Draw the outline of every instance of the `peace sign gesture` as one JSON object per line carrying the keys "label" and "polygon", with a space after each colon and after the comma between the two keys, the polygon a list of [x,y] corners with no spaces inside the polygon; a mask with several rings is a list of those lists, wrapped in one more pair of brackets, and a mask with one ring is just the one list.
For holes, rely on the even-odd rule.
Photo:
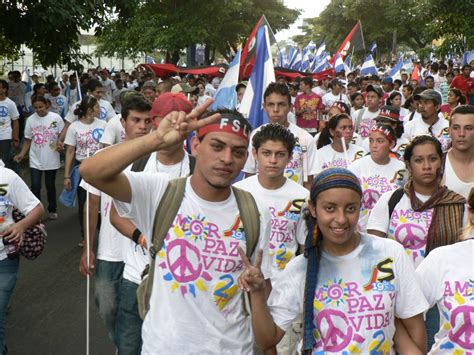
{"label": "peace sign gesture", "polygon": [[264,276],[261,270],[261,267],[263,255],[263,251],[261,248],[258,252],[256,259],[255,265],[252,265],[250,261],[243,250],[239,246],[238,250],[242,260],[245,268],[241,275],[239,276],[238,281],[240,288],[248,292],[259,292],[265,290],[265,281]]}
{"label": "peace sign gesture", "polygon": [[198,118],[203,115],[208,107],[213,103],[213,99],[208,99],[200,106],[190,113],[188,115],[184,112],[173,111],[166,115],[160,123],[156,132],[158,145],[157,150],[165,149],[177,145],[181,145],[183,142],[191,132],[209,124],[216,122],[220,119],[221,115],[217,114],[201,119]]}

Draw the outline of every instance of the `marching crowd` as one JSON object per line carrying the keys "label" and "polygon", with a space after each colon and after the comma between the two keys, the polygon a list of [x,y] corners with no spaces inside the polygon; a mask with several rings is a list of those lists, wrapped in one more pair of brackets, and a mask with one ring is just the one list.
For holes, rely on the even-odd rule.
{"label": "marching crowd", "polygon": [[[119,354],[290,354],[301,353],[432,354],[469,354],[474,352],[474,83],[474,62],[457,69],[443,63],[430,63],[418,79],[403,71],[396,81],[384,74],[365,77],[355,73],[341,73],[316,80],[308,76],[291,80],[280,76],[264,90],[263,107],[269,123],[254,128],[238,110],[248,82],[236,85],[237,109],[208,110],[225,71],[214,77],[191,75],[159,78],[144,66],[130,73],[94,69],[80,75],[64,75],[57,81],[50,75],[43,84],[33,75],[33,95],[25,97],[25,86],[19,72],[9,72],[9,81],[0,80],[0,230],[0,347],[5,349],[5,313],[15,285],[20,260],[15,248],[22,244],[23,232],[43,218],[41,192],[43,172],[45,177],[48,219],[58,219],[56,181],[57,170],[64,166],[64,196],[78,200],[78,238],[83,251],[79,264],[81,275],[94,275],[96,307]],[[32,190],[17,174],[20,162],[28,158]],[[17,223],[12,218],[13,207],[27,216]]]}

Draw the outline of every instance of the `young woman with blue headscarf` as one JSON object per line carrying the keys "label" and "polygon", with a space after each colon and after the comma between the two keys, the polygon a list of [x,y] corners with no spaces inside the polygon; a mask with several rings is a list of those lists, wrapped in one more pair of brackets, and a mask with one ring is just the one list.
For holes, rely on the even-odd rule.
{"label": "young woman with blue headscarf", "polygon": [[300,314],[304,314],[303,354],[342,354],[347,353],[394,354],[395,318],[400,318],[404,337],[419,354],[425,353],[426,336],[422,314],[429,307],[415,278],[413,266],[402,247],[393,241],[359,233],[357,229],[362,192],[357,177],[347,169],[330,168],[316,176],[312,185],[309,204],[308,229],[304,254],[293,259],[274,284],[267,304],[264,279],[259,269],[260,257],[253,266],[241,252],[245,268],[239,280],[240,286],[249,292],[252,306],[252,320],[256,341],[262,349],[267,349],[278,343],[294,319]]}

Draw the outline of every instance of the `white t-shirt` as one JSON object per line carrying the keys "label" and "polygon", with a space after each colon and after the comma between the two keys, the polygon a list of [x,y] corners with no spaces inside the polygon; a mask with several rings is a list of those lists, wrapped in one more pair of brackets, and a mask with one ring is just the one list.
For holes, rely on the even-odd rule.
{"label": "white t-shirt", "polygon": [[346,168],[354,161],[364,156],[366,152],[363,148],[354,144],[349,144],[347,151],[347,161],[344,152],[338,152],[334,150],[331,144],[329,144],[317,150],[316,155],[316,166],[317,174],[328,168],[333,167],[339,167]]}
{"label": "white t-shirt", "polygon": [[126,247],[131,240],[123,235],[116,229],[112,225],[110,221],[110,207],[111,209],[113,198],[90,185],[83,179],[80,181],[80,186],[90,193],[100,197],[100,208],[101,220],[96,259],[112,262],[120,262],[124,260],[124,256],[126,249]]}
{"label": "white t-shirt", "polygon": [[[363,108],[354,112],[352,117],[354,125],[354,129],[360,135],[362,139],[367,139],[369,135],[371,129],[375,124],[374,118],[378,116],[381,110],[374,112],[369,111],[367,108]],[[363,110],[362,116],[360,122],[358,129],[356,126],[359,115],[362,111]]]}
{"label": "white t-shirt", "polygon": [[[314,175],[318,172],[314,163],[316,159],[316,147],[313,143],[313,137],[305,130],[289,122],[288,130],[293,133],[297,141],[292,153],[292,158],[286,167],[284,176],[300,184],[303,184],[304,176],[304,169],[308,170],[306,175],[310,176]],[[249,153],[246,163],[242,171],[246,173],[254,174],[258,172],[257,162],[255,160],[252,153],[253,144],[250,144],[248,149]],[[249,141],[251,141],[255,133],[257,133],[263,126],[253,130]],[[304,166],[306,163],[306,169]]]}
{"label": "white t-shirt", "polygon": [[269,240],[269,254],[273,270],[273,275],[283,270],[289,261],[293,259],[298,248],[298,244],[304,244],[304,240],[296,240],[296,234],[297,226],[301,218],[301,208],[303,204],[309,196],[309,191],[305,188],[297,183],[289,179],[280,188],[273,190],[266,189],[260,184],[257,174],[238,182],[233,185],[251,193],[254,197],[260,210],[265,208],[269,210],[271,218],[271,232]]}
{"label": "white t-shirt", "polygon": [[[2,162],[0,159],[0,181],[2,193],[0,195],[0,215],[5,221],[0,223],[0,229],[2,230],[9,225],[14,223],[13,217],[12,215],[13,207],[17,208],[25,215],[29,214],[40,202],[34,195],[22,179],[13,171],[4,167]],[[4,246],[2,237],[0,240],[0,260],[3,260],[7,258],[7,252]]]}
{"label": "white t-shirt", "polygon": [[56,148],[59,135],[64,126],[63,120],[57,113],[49,112],[46,116],[42,117],[35,113],[26,120],[24,135],[26,138],[31,140],[31,144],[29,152],[29,157],[30,167],[39,170],[55,170],[60,168],[60,155]]}
{"label": "white t-shirt", "polygon": [[63,95],[59,95],[55,97],[51,96],[49,98],[51,105],[50,111],[55,113],[59,115],[63,118],[65,117],[67,113],[69,108],[68,103],[68,99]]}
{"label": "white t-shirt", "polygon": [[12,121],[19,119],[19,113],[16,104],[8,97],[3,100],[0,100],[0,140],[12,140]]}
{"label": "white t-shirt", "polygon": [[328,92],[325,89],[320,86],[317,86],[312,88],[312,92],[319,95],[319,96],[324,97],[324,95]]}
{"label": "white t-shirt", "polygon": [[342,101],[348,105],[350,105],[350,101],[346,95],[341,92],[340,94],[336,95],[333,94],[332,91],[328,91],[323,97],[322,95],[322,101],[325,107],[331,107],[335,101]]}
{"label": "white t-shirt", "polygon": [[126,136],[126,133],[121,122],[121,114],[117,114],[111,119],[106,123],[103,134],[101,138],[100,143],[105,144],[112,145],[120,143],[124,141]]}
{"label": "white t-shirt", "polygon": [[[395,207],[389,219],[389,199],[395,191],[389,191],[381,196],[373,208],[367,226],[367,230],[377,230],[386,234],[388,238],[395,240],[403,246],[413,262],[415,267],[424,259],[427,241],[427,236],[433,215],[433,209],[428,209],[422,212],[417,212],[413,211],[409,198],[405,193]],[[431,197],[415,193],[420,201],[425,202]]]}
{"label": "white t-shirt", "polygon": [[[448,133],[449,121],[443,117],[442,118],[438,118],[437,122],[433,125],[431,131],[431,135],[439,140],[442,146],[443,153],[445,152],[450,148],[451,144],[451,139]],[[404,133],[403,137],[410,141],[416,136],[424,134],[430,134],[429,129],[430,125],[426,124],[421,117],[415,118],[411,121],[408,121],[404,126]]]}
{"label": "white t-shirt", "polygon": [[372,157],[369,155],[355,161],[348,167],[359,179],[363,193],[362,197],[359,221],[359,226],[362,231],[365,231],[370,213],[375,204],[383,193],[394,190],[404,185],[406,178],[406,168],[404,163],[395,158],[391,158],[388,164],[384,165],[380,165],[373,161]]}
{"label": "white t-shirt", "polygon": [[[395,330],[395,318],[406,319],[424,312],[428,306],[415,277],[414,269],[400,245],[392,241],[363,234],[359,245],[349,254],[342,256],[333,256],[323,251],[321,256],[314,302],[315,343],[314,354],[328,354],[361,353],[368,354],[371,350],[394,354],[393,341]],[[304,297],[307,259],[301,254],[290,262],[273,286],[268,302],[270,312],[276,325],[286,332],[294,321],[304,310]]]}
{"label": "white t-shirt", "polygon": [[[106,121],[108,121],[116,115],[116,114],[112,106],[108,101],[101,99],[99,100],[100,112],[98,119]],[[80,103],[81,102],[76,102],[71,108],[68,112],[65,118],[65,120],[71,123],[72,123],[78,120],[78,116],[74,114],[74,112],[77,107]]]}
{"label": "white t-shirt", "polygon": [[[253,340],[250,317],[245,316],[241,292],[236,281],[244,267],[237,250],[239,246],[246,250],[245,233],[241,226],[237,205],[233,192],[225,201],[211,202],[201,199],[194,191],[188,179],[182,204],[165,240],[163,247],[157,254],[156,259],[153,288],[150,300],[150,308],[144,320],[142,331],[142,354],[176,354],[180,353],[227,354],[253,354]],[[119,215],[134,220],[147,239],[147,244],[151,246],[153,223],[156,210],[170,179],[164,174],[155,174],[126,172],[132,192],[132,203],[115,202]],[[261,210],[261,237],[256,249],[267,247],[270,218]],[[264,254],[263,271],[267,278],[271,276],[269,260]]]}
{"label": "white t-shirt", "polygon": [[472,353],[474,346],[474,327],[473,323],[474,303],[474,239],[469,239],[452,245],[440,247],[433,250],[419,266],[416,271],[420,286],[431,308],[437,303],[440,317],[440,327],[438,332],[435,336],[435,342],[431,349],[430,354],[467,354]]}
{"label": "white t-shirt", "polygon": [[[142,281],[141,276],[144,269],[149,262],[148,250],[139,246],[134,242],[130,240],[126,241],[125,263],[123,277],[129,281],[139,284]],[[171,178],[185,177],[190,175],[189,162],[189,158],[186,152],[182,163],[178,163],[173,165],[162,165],[156,158],[156,152],[151,154],[149,159],[142,172],[151,173],[156,173],[158,172],[166,174]],[[130,167],[125,171],[130,171],[131,167]]]}
{"label": "white t-shirt", "polygon": [[474,188],[474,181],[469,182],[465,182],[459,179],[451,164],[450,159],[449,152],[446,156],[445,162],[444,175],[443,180],[445,185],[451,190],[461,195],[467,199],[472,188]]}
{"label": "white t-shirt", "polygon": [[113,96],[113,91],[117,89],[114,81],[108,78],[107,78],[104,80],[100,79],[100,81],[104,89],[104,93],[103,98],[106,100],[110,103],[112,102]]}
{"label": "white t-shirt", "polygon": [[95,118],[91,124],[86,124],[80,121],[76,121],[71,124],[67,131],[64,143],[71,146],[76,147],[75,152],[75,157],[77,161],[82,161],[88,157],[87,152],[89,148],[89,156],[91,156],[101,148],[100,142],[106,122]]}

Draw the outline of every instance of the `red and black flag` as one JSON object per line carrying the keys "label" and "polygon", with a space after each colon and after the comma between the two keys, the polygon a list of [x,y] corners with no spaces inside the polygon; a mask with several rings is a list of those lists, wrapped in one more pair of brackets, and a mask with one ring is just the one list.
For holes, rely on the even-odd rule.
{"label": "red and black flag", "polygon": [[250,77],[251,72],[255,61],[255,57],[257,45],[257,35],[258,29],[267,25],[270,42],[270,46],[277,42],[273,32],[265,16],[266,15],[262,15],[255,26],[250,34],[248,39],[245,45],[242,50],[241,56],[240,67],[240,78]]}
{"label": "red and black flag", "polygon": [[358,21],[351,31],[344,40],[340,46],[331,59],[331,63],[334,63],[336,53],[340,53],[342,57],[350,55],[354,52],[361,50],[365,50],[365,44],[362,30],[362,26],[360,20]]}

